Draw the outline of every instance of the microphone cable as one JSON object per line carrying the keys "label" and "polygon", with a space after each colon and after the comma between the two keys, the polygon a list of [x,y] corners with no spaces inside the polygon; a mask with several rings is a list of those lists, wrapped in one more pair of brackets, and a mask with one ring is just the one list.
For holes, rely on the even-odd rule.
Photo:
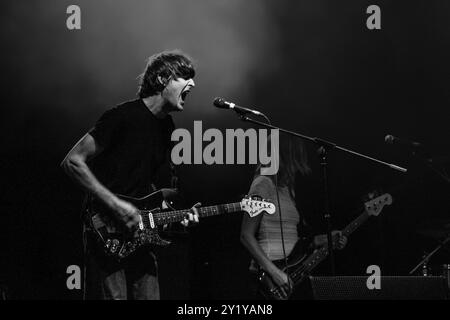
{"label": "microphone cable", "polygon": [[[289,274],[287,258],[285,246],[284,235],[283,225],[282,212],[280,201],[278,183],[278,169],[276,174],[274,178],[275,182],[275,188],[277,200],[279,215],[280,230],[282,246],[283,254],[283,258],[285,266],[285,272],[287,276],[288,280],[289,290],[290,292],[292,284],[291,281]],[[262,115],[266,120],[269,125],[272,125],[270,119],[263,113],[261,113]],[[272,145],[273,141],[271,138],[271,144],[270,148],[272,153],[273,150]],[[280,156],[278,156],[278,161],[280,160]]]}
{"label": "microphone cable", "polygon": [[[289,292],[291,288],[291,280],[289,276],[289,273],[285,245],[284,236],[283,223],[281,206],[279,193],[278,182],[278,170],[274,177],[275,183],[275,188],[277,200],[279,215],[280,229],[282,245],[283,254],[283,258],[285,266],[285,272],[288,278]],[[222,98],[216,98],[214,101],[214,105],[220,108],[224,108],[224,102]],[[262,117],[263,117],[271,127],[272,125],[270,119],[263,113],[258,111],[257,113],[253,112],[249,112]],[[240,113],[241,119],[244,119],[244,114]],[[272,142],[273,142],[271,138],[271,153],[272,151]],[[252,110],[244,108],[248,111]],[[280,158],[278,154],[278,162]],[[225,107],[228,108],[230,107]]]}

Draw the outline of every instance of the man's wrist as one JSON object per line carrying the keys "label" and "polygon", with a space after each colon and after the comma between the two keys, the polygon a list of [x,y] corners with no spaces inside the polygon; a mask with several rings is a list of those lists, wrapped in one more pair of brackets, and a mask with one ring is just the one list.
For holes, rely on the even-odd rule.
{"label": "man's wrist", "polygon": [[118,208],[119,204],[119,198],[115,195],[109,192],[98,193],[97,197],[107,205],[107,207],[114,211]]}

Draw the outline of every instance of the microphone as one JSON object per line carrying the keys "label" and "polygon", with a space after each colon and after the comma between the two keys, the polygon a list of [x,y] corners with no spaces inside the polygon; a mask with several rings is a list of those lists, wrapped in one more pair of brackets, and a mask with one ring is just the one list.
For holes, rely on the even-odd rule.
{"label": "microphone", "polygon": [[420,148],[424,146],[421,143],[407,140],[396,137],[392,135],[386,135],[384,140],[385,140],[386,143],[391,144],[397,144],[414,148]]}
{"label": "microphone", "polygon": [[264,116],[261,112],[247,108],[239,106],[231,102],[226,101],[222,98],[216,97],[213,102],[214,106],[224,109],[232,109],[236,112],[242,115],[248,114],[252,114],[260,116]]}

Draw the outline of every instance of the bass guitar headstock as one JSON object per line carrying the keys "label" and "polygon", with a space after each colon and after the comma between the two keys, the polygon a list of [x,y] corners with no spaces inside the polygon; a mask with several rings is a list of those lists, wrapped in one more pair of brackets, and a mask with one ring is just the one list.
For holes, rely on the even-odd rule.
{"label": "bass guitar headstock", "polygon": [[389,205],[392,204],[392,197],[389,193],[385,193],[372,199],[364,203],[365,209],[369,215],[378,216],[382,210],[385,205]]}

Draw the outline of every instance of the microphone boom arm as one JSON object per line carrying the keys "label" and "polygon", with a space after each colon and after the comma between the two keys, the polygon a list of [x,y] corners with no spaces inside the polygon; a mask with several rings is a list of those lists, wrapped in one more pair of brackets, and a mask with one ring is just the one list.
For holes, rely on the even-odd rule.
{"label": "microphone boom arm", "polygon": [[319,145],[327,149],[336,149],[368,160],[388,167],[395,170],[405,173],[407,172],[407,169],[397,165],[385,162],[363,154],[344,148],[333,143],[320,138],[315,137],[311,137],[304,135],[288,130],[274,126],[273,125],[254,120],[242,114],[241,120],[263,126],[268,127],[272,129],[277,129],[282,132],[295,136],[314,143]]}

